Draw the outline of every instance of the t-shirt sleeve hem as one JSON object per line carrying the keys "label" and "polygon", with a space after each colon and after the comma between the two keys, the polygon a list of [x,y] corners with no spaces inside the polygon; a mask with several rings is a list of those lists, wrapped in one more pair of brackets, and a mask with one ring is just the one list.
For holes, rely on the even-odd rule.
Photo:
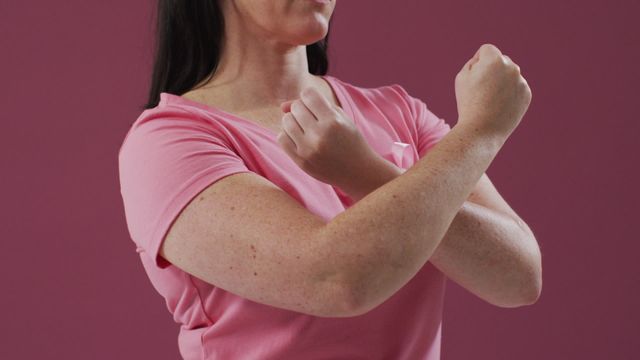
{"label": "t-shirt sleeve hem", "polygon": [[160,248],[169,230],[181,212],[190,202],[194,198],[201,192],[214,183],[224,177],[234,174],[244,172],[253,172],[244,166],[235,165],[224,168],[213,169],[201,175],[186,185],[172,200],[162,213],[159,219],[151,238],[151,243],[148,250],[148,254],[158,268],[164,269],[172,264],[159,254]]}

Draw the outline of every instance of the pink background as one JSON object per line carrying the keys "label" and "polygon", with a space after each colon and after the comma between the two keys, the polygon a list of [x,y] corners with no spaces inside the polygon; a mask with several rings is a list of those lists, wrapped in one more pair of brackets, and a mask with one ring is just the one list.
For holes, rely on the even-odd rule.
{"label": "pink background", "polygon": [[[399,83],[427,102],[433,112],[455,124],[454,75],[483,42],[492,42],[519,64],[533,91],[533,100],[527,115],[487,171],[498,189],[535,232],[543,252],[544,286],[540,301],[532,307],[504,309],[491,306],[450,281],[447,289],[443,333],[443,359],[632,359],[639,353],[640,295],[639,239],[637,228],[640,173],[638,166],[640,51],[638,46],[640,1],[603,1],[338,1],[331,34],[331,74],[363,87]],[[1,359],[178,359],[176,325],[148,281],[126,230],[117,177],[117,151],[126,131],[142,109],[150,76],[151,1],[4,1],[0,2],[0,49],[2,129],[2,228],[0,281],[5,287],[0,300],[3,315],[0,354]]]}

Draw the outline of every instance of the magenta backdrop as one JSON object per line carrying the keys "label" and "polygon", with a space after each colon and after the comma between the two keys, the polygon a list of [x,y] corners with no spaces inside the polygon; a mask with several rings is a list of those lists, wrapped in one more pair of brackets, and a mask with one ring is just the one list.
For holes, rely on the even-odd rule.
{"label": "magenta backdrop", "polygon": [[[453,79],[460,67],[485,41],[496,45],[519,64],[533,91],[533,101],[525,118],[487,171],[497,188],[535,232],[543,252],[544,286],[541,298],[534,306],[512,309],[495,308],[450,281],[447,289],[443,331],[443,359],[633,359],[639,354],[640,295],[639,236],[632,224],[637,219],[640,177],[638,163],[640,58],[638,17],[640,1],[603,1],[351,1],[338,1],[331,34],[331,75],[365,87],[399,83],[427,102],[433,112],[455,124],[456,114]],[[126,229],[117,176],[117,151],[126,131],[141,111],[149,82],[152,1],[4,1],[0,3],[0,43],[2,131],[2,269],[0,279],[7,286],[0,299],[3,316],[0,359],[177,359],[177,327],[146,277]]]}

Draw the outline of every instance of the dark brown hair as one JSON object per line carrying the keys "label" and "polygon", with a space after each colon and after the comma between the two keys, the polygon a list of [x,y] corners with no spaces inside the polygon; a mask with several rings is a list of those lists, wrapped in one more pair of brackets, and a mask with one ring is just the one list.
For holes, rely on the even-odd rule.
{"label": "dark brown hair", "polygon": [[[221,9],[217,0],[157,0],[156,32],[152,78],[147,102],[143,107],[147,109],[157,106],[161,92],[166,92],[178,95],[185,93],[204,80],[208,81],[214,74],[220,58],[222,40],[224,35],[224,19]],[[327,53],[328,33],[325,38],[306,47],[309,68],[309,72],[315,75],[326,75],[329,66]]]}

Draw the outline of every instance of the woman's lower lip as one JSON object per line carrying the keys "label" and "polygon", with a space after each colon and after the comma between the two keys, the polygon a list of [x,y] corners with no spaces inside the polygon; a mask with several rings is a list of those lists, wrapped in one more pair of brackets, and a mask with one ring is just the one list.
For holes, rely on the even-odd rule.
{"label": "woman's lower lip", "polygon": [[326,4],[330,3],[331,0],[311,0],[314,2],[320,4]]}

